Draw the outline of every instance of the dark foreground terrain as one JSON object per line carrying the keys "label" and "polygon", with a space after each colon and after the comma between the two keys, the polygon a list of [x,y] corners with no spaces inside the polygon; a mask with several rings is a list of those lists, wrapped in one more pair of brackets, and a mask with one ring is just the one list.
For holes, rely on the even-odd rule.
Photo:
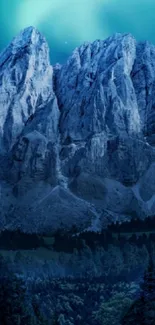
{"label": "dark foreground terrain", "polygon": [[1,234],[0,241],[1,254],[0,265],[0,300],[2,307],[0,314],[0,324],[7,325],[52,325],[57,324],[76,325],[104,325],[155,324],[155,317],[154,313],[155,297],[154,291],[155,285],[155,274],[153,261],[155,256],[155,235],[151,218],[144,222],[135,221],[121,225],[117,224],[110,226],[106,231],[99,234],[88,232],[77,236],[69,234],[63,236],[58,232],[54,237],[34,234],[29,235],[18,232],[5,232]]}

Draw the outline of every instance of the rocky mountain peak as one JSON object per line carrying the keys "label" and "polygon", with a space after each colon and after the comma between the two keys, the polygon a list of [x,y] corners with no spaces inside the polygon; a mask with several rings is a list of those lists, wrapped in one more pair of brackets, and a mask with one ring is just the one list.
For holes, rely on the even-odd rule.
{"label": "rocky mountain peak", "polygon": [[40,106],[44,106],[53,96],[53,70],[50,64],[49,55],[49,47],[44,37],[33,27],[30,27],[23,30],[0,55],[0,107],[1,111],[0,120],[0,151],[2,152],[8,150],[14,144],[17,137],[21,132],[25,124],[29,118]]}
{"label": "rocky mountain peak", "polygon": [[[56,89],[56,93],[61,111],[62,111],[60,126],[64,140],[68,137],[74,140],[86,139],[92,135],[106,130],[110,134],[117,135],[124,134],[132,135],[136,134],[136,136],[141,133],[141,124],[137,102],[131,78],[131,73],[136,57],[136,40],[129,34],[116,34],[104,41],[98,40],[92,43],[86,43],[79,48],[76,48],[72,55],[64,66],[57,72]],[[74,129],[72,128],[73,122],[74,118]]]}
{"label": "rocky mountain peak", "polygon": [[18,36],[17,36],[13,39],[12,44],[15,48],[20,48],[28,45],[29,44],[37,45],[39,43],[45,43],[46,41],[42,34],[34,27],[32,26],[29,27],[24,29],[20,32]]}
{"label": "rocky mountain peak", "polygon": [[34,49],[35,51],[43,46],[45,51],[48,52],[49,50],[48,45],[45,39],[37,29],[33,27],[28,27],[21,31],[12,41],[3,51],[4,52],[0,53],[0,66],[2,66],[8,60],[11,55],[17,55],[17,54],[27,50],[29,54],[31,53],[30,49]]}

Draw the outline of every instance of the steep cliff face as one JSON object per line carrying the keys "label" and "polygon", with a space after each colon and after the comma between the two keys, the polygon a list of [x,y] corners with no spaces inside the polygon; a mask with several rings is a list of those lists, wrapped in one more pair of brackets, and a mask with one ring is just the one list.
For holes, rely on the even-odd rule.
{"label": "steep cliff face", "polygon": [[[75,169],[79,171],[88,171],[96,174],[102,177],[112,177],[126,184],[134,184],[142,175],[148,167],[151,161],[153,153],[152,148],[148,146],[144,138],[147,132],[151,132],[151,128],[148,124],[150,110],[145,104],[145,108],[141,105],[140,100],[144,100],[144,93],[145,83],[150,89],[151,78],[153,74],[146,79],[145,75],[140,76],[136,84],[137,69],[143,59],[151,72],[152,57],[145,58],[145,54],[143,53],[145,59],[139,55],[139,49],[143,46],[137,43],[131,35],[125,35],[117,34],[112,37],[104,41],[96,41],[92,44],[88,43],[75,50],[72,56],[68,61],[67,64],[56,70],[56,85],[55,89],[61,113],[60,120],[60,128],[62,144],[65,151],[67,145],[74,146],[74,154],[68,164],[68,159],[69,151],[64,158],[64,150],[62,160],[62,168],[74,177]],[[144,110],[148,112],[148,117],[146,122]],[[139,88],[143,89],[141,98],[139,95]],[[147,52],[151,51],[147,48]]]}
{"label": "steep cliff face", "polygon": [[52,231],[61,228],[69,230],[76,227],[80,230],[93,229],[98,232],[110,222],[129,219],[133,216],[144,217],[155,214],[155,190],[153,176],[155,157],[154,141],[155,133],[154,95],[155,89],[155,47],[147,43],[137,43],[130,34],[117,34],[104,41],[97,40],[93,43],[87,43],[76,49],[65,65],[52,67],[49,62],[49,52],[47,43],[40,33],[33,28],[28,28],[21,33],[0,56],[0,150],[1,156],[5,156],[5,166],[1,162],[1,167],[3,178],[2,189],[4,202],[6,201],[5,196],[9,196],[12,203],[12,208],[6,203],[1,210],[6,212],[8,219],[3,221],[3,226],[12,227],[19,226],[26,231],[47,231],[48,227]]}
{"label": "steep cliff face", "polygon": [[4,51],[0,54],[0,106],[1,110],[0,115],[0,149],[1,153],[8,151],[15,142],[18,136],[21,132],[29,117],[32,116],[39,107],[46,104],[50,97],[53,97],[52,84],[52,77],[53,71],[49,61],[49,51],[48,46],[45,40],[38,31],[30,27],[20,33]]}
{"label": "steep cliff face", "polygon": [[106,131],[108,137],[110,134],[117,135],[126,135],[137,136],[141,131],[141,123],[134,88],[130,76],[136,56],[136,43],[132,36],[117,34],[105,41],[96,41],[91,44],[86,44],[76,49],[66,65],[61,68],[57,74],[56,92],[62,114],[60,121],[60,128],[64,142],[68,136],[71,140],[86,140],[94,134]]}

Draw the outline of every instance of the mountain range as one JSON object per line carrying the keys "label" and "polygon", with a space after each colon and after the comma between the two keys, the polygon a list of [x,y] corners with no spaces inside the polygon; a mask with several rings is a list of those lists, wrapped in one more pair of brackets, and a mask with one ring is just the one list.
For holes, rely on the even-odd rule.
{"label": "mountain range", "polygon": [[57,231],[74,231],[78,232],[91,230],[99,232],[111,223],[129,221],[133,218],[139,218],[144,219],[155,214],[155,46],[147,42],[137,42],[131,34],[116,34],[105,40],[97,40],[92,43],[84,43],[81,47],[76,48],[65,64],[52,66],[49,57],[49,47],[44,37],[33,27],[28,27],[22,31],[0,55],[0,216],[0,230],[8,229],[12,230],[19,229],[25,232],[49,233]]}

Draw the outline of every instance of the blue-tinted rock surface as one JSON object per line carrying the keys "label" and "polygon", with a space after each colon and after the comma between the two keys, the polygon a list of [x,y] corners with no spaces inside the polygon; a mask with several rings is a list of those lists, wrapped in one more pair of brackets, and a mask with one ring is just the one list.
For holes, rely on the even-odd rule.
{"label": "blue-tinted rock surface", "polygon": [[78,231],[89,230],[99,231],[109,223],[117,220],[121,222],[134,216],[143,218],[155,214],[155,187],[154,183],[155,139],[155,47],[148,43],[139,43],[129,34],[116,34],[106,40],[97,40],[92,43],[87,43],[76,49],[66,63],[62,66],[58,64],[52,68],[49,61],[49,50],[45,39],[35,28],[31,27],[21,32],[3,52],[0,56],[0,145],[1,197],[1,228],[14,228],[19,227],[26,231],[54,231],[61,228],[66,230],[77,229]]}

